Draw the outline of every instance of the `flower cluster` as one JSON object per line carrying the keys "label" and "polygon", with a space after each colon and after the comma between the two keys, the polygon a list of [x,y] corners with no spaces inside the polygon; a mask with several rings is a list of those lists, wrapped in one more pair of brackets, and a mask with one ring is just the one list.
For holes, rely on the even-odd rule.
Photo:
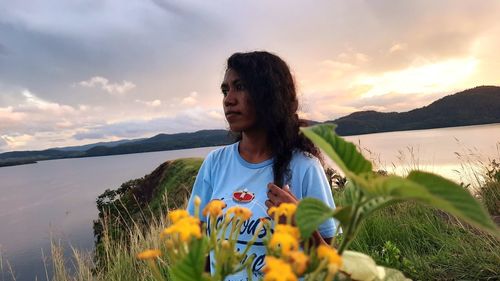
{"label": "flower cluster", "polygon": [[[291,224],[296,210],[296,205],[289,203],[283,203],[276,207],[272,207],[268,210],[268,214],[274,218],[275,225],[273,234],[269,240],[267,245],[268,253],[266,257],[266,265],[264,269],[264,281],[290,281],[297,280],[297,276],[299,276],[306,270],[309,259],[304,253],[299,251],[300,235],[299,229]],[[282,224],[280,218],[285,217],[286,224]]]}
{"label": "flower cluster", "polygon": [[306,277],[306,280],[315,280],[319,277],[322,280],[333,280],[342,264],[342,260],[334,248],[326,245],[321,245],[316,249],[308,247],[305,251],[300,248],[301,243],[304,243],[301,238],[299,229],[293,225],[296,208],[295,204],[283,203],[276,207],[269,208],[268,214],[274,218],[275,225],[273,234],[267,244],[268,253],[266,257],[266,265],[264,269],[264,281],[294,281],[301,277]]}
{"label": "flower cluster", "polygon": [[[266,246],[266,252],[263,281],[296,281],[303,276],[307,280],[333,280],[342,265],[342,259],[334,248],[326,245],[321,245],[315,249],[303,241],[298,227],[293,224],[297,206],[293,204],[283,203],[279,206],[270,208],[268,214],[272,217],[274,222],[264,218],[259,221],[252,238],[243,249],[238,249],[237,243],[241,228],[245,221],[252,217],[252,213],[249,209],[239,206],[234,206],[226,209],[226,202],[219,200],[212,200],[203,208],[202,214],[209,219],[206,224],[201,222],[199,218],[200,210],[200,199],[195,198],[195,213],[193,217],[185,210],[173,210],[168,213],[169,226],[162,231],[160,236],[164,244],[159,248],[167,250],[153,249],[147,250],[137,255],[138,259],[144,260],[149,264],[156,279],[161,280],[166,280],[158,266],[166,266],[166,260],[170,261],[169,268],[175,268],[177,262],[183,261],[194,248],[197,254],[205,256],[212,252],[214,270],[210,275],[204,272],[204,265],[200,264],[199,272],[208,280],[223,280],[228,276],[246,269],[250,277],[252,263],[255,255],[247,256],[249,250],[253,246],[260,234],[267,233],[263,238]],[[273,223],[275,231],[271,230]]]}
{"label": "flower cluster", "polygon": [[[137,255],[138,259],[147,261],[157,279],[164,280],[157,265],[166,263],[160,258],[165,255],[172,264],[168,267],[175,267],[177,262],[182,260],[198,245],[203,245],[203,254],[207,255],[208,251],[212,251],[215,265],[215,271],[209,279],[214,280],[224,280],[226,276],[236,273],[245,269],[250,272],[250,267],[255,256],[247,257],[247,253],[253,245],[264,227],[270,222],[262,219],[257,226],[255,233],[244,249],[238,250],[236,246],[242,225],[246,221],[251,218],[252,213],[249,209],[239,206],[233,206],[224,211],[227,205],[223,200],[212,200],[205,206],[201,212],[204,217],[208,217],[207,224],[201,223],[199,218],[201,201],[198,197],[194,199],[195,213],[193,217],[185,210],[173,210],[168,213],[169,226],[162,231],[160,236],[163,240],[166,252],[156,249],[147,250]],[[200,265],[200,271],[204,271],[204,265]],[[220,216],[225,216],[221,221]]]}

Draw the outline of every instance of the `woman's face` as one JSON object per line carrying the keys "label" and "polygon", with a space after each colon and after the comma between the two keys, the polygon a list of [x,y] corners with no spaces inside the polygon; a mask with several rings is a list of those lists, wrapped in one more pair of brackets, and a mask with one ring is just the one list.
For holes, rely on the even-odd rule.
{"label": "woman's face", "polygon": [[221,90],[224,96],[223,101],[223,107],[227,121],[230,127],[231,131],[238,132],[249,131],[247,130],[255,129],[256,123],[256,112],[247,89],[244,83],[240,78],[237,72],[231,69],[228,69],[225,74],[224,79],[221,85]]}

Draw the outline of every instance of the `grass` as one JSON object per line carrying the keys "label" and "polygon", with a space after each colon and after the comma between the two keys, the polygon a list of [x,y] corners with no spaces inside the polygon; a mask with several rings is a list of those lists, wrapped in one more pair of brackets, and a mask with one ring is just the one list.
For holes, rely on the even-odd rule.
{"label": "grass", "polygon": [[[399,269],[408,277],[414,280],[500,280],[500,240],[479,231],[443,212],[411,202],[405,202],[381,209],[366,220],[357,235],[350,248],[367,254],[373,257],[378,264]],[[484,174],[475,174],[474,178],[479,179],[474,186],[466,186],[481,202],[493,218],[498,218],[500,207],[500,164],[492,159],[490,163],[481,167]],[[334,189],[334,197],[337,205],[341,206],[349,199],[342,188]]]}
{"label": "grass", "polygon": [[392,206],[382,210],[367,219],[351,245],[351,249],[369,254],[380,264],[400,269],[410,278],[416,280],[498,280],[500,276],[500,242],[494,238],[474,230],[443,213],[410,202]]}
{"label": "grass", "polygon": [[108,281],[141,280],[155,280],[152,275],[150,269],[145,262],[141,261],[136,258],[137,254],[148,248],[162,248],[163,246],[158,235],[168,223],[162,217],[158,220],[156,220],[149,225],[146,232],[142,228],[135,227],[128,231],[121,239],[117,240],[109,239],[109,229],[104,229],[104,237],[102,241],[102,245],[105,250],[103,267],[96,266],[93,254],[79,251],[73,248],[72,262],[68,264],[68,258],[63,255],[63,248],[57,243],[52,243],[52,264],[53,272],[51,281]]}

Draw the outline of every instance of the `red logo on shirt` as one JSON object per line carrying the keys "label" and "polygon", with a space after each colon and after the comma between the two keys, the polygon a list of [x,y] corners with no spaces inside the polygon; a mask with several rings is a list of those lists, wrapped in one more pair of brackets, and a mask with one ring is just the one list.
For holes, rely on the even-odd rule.
{"label": "red logo on shirt", "polygon": [[234,192],[233,193],[233,199],[238,202],[245,203],[251,202],[255,197],[254,193],[248,192],[247,188],[242,190],[238,190]]}

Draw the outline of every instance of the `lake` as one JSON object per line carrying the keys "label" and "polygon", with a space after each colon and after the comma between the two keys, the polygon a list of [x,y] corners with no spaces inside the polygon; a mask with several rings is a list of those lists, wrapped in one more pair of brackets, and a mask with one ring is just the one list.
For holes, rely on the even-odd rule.
{"label": "lake", "polygon": [[[149,173],[166,160],[188,157],[205,157],[214,147],[203,148],[99,157],[54,160],[42,161],[36,164],[0,168],[0,248],[3,258],[3,272],[0,272],[0,280],[11,280],[6,268],[6,259],[11,263],[18,281],[35,280],[35,275],[40,280],[46,280],[42,251],[46,257],[50,252],[50,238],[54,237],[65,245],[70,244],[80,249],[92,250],[93,238],[92,222],[97,216],[95,200],[106,188],[114,189],[127,180],[144,176]],[[360,146],[365,156],[374,160],[378,167],[392,172],[403,173],[407,170],[416,167],[438,173],[455,180],[474,183],[474,179],[470,174],[469,164],[500,157],[500,124],[398,132],[380,133],[346,137]]]}

